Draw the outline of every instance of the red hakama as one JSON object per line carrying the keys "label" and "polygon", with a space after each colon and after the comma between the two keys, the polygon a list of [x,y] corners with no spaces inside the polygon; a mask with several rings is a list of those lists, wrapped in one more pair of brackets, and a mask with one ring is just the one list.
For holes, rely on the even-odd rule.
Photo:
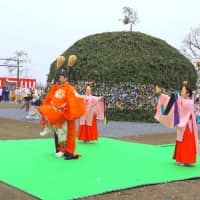
{"label": "red hakama", "polygon": [[96,116],[94,116],[93,119],[92,124],[91,126],[87,125],[79,125],[78,139],[80,140],[87,141],[98,140],[98,134],[97,123]]}
{"label": "red hakama", "polygon": [[193,131],[191,132],[189,128],[189,126],[187,123],[184,134],[183,139],[180,143],[180,141],[176,141],[176,145],[175,147],[173,159],[177,160],[176,161],[176,162],[186,164],[192,164],[196,163],[196,152],[195,139]]}

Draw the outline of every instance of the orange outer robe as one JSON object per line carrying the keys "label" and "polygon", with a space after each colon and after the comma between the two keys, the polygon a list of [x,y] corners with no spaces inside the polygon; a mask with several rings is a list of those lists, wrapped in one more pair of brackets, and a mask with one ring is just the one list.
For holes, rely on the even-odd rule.
{"label": "orange outer robe", "polygon": [[46,96],[44,100],[43,105],[38,107],[38,111],[39,111],[43,118],[47,119],[50,124],[58,128],[61,128],[62,124],[66,121],[67,121],[68,128],[67,132],[67,136],[65,144],[61,144],[57,142],[57,151],[61,151],[67,153],[72,153],[72,155],[75,151],[76,135],[76,128],[75,119],[80,117],[84,114],[85,110],[85,108],[84,99],[78,97],[75,95],[76,89],[68,83],[60,85],[56,84],[52,86],[50,90]]}

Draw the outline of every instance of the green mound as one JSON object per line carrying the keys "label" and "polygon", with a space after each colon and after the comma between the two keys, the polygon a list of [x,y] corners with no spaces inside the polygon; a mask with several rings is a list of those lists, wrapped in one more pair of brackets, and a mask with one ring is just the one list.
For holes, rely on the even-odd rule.
{"label": "green mound", "polygon": [[[164,41],[154,37],[138,32],[109,32],[88,36],[78,41],[62,54],[67,57],[72,54],[76,54],[78,58],[74,68],[74,72],[75,76],[71,77],[77,80],[87,80],[85,81],[93,80],[97,82],[107,82],[111,83],[126,82],[131,82],[149,84],[153,82],[165,88],[169,88],[180,89],[182,81],[187,80],[194,89],[196,83],[197,75],[193,65],[176,49],[171,46]],[[55,77],[55,60],[51,65],[48,80],[50,83]]]}

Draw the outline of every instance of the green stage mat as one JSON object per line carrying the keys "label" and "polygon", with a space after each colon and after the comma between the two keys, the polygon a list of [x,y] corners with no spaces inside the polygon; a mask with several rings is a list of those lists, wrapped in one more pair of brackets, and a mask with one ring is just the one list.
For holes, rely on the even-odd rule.
{"label": "green stage mat", "polygon": [[174,146],[154,146],[120,141],[112,139],[100,138],[98,142],[91,144],[84,144],[77,141],[77,152],[82,154],[81,159],[67,161],[62,158],[56,158],[54,155],[54,143],[53,139],[14,140],[0,140],[0,180],[6,183],[44,200],[63,200],[77,198],[136,186],[150,184],[180,180],[196,177],[200,177],[200,161],[195,166],[187,167],[183,167],[176,164],[172,159]]}

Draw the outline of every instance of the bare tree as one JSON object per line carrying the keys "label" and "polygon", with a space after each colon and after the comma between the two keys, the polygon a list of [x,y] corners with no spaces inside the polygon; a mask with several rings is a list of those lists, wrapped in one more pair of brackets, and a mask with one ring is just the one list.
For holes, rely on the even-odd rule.
{"label": "bare tree", "polygon": [[130,26],[130,31],[132,31],[133,27],[133,25],[136,25],[134,24],[139,23],[139,19],[137,11],[130,7],[123,7],[123,12],[122,10],[123,15],[123,19],[122,20],[123,24],[127,25],[128,23]]}
{"label": "bare tree", "polygon": [[196,58],[200,58],[200,25],[199,27],[192,29],[191,30],[185,37],[183,41],[183,45],[181,49],[182,53],[188,58],[191,60],[194,60]]}
{"label": "bare tree", "polygon": [[200,26],[199,26],[195,28],[190,30],[190,31],[185,37],[183,41],[183,45],[181,50],[184,55],[193,63],[197,71],[197,74],[198,76],[196,85],[198,90],[200,89]]}

